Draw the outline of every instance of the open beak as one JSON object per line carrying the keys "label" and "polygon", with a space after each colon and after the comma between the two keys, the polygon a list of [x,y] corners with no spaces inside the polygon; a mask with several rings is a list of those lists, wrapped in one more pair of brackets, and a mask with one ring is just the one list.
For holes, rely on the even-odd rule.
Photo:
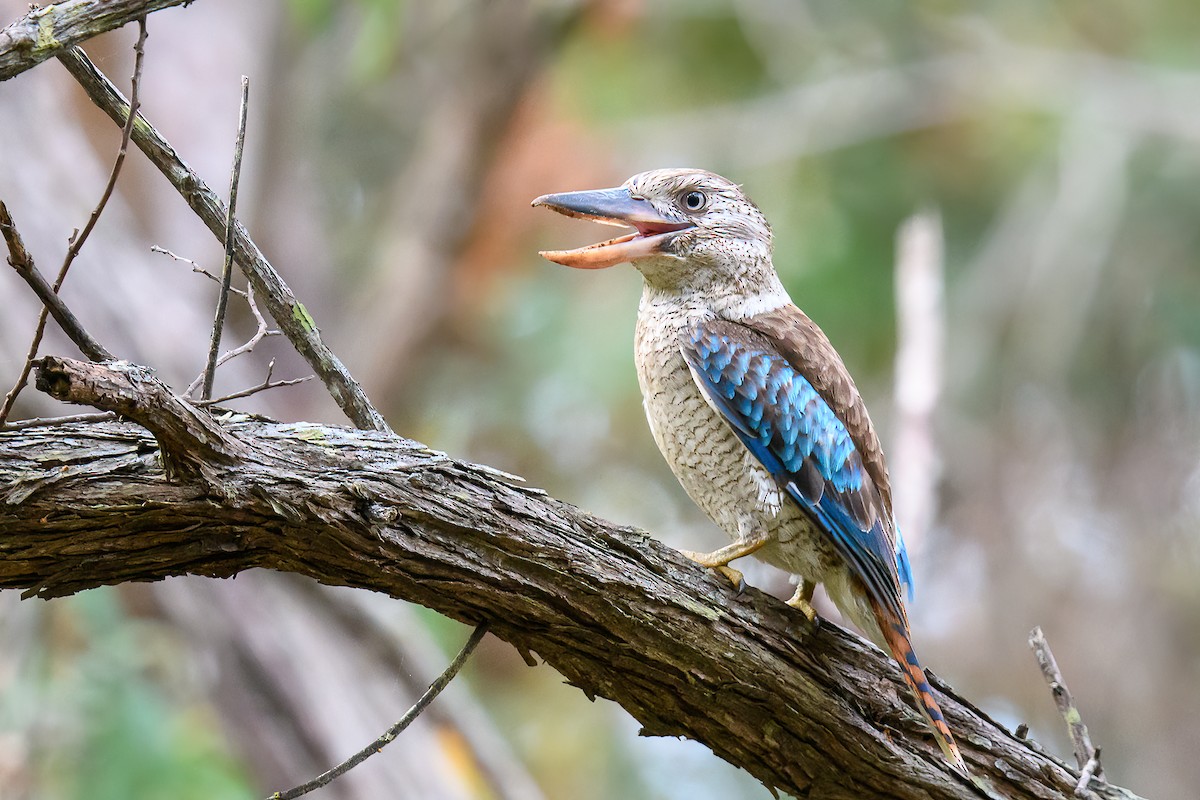
{"label": "open beak", "polygon": [[693,223],[670,220],[661,215],[649,201],[634,197],[623,186],[610,189],[583,191],[544,195],[532,201],[532,207],[544,206],[568,216],[588,219],[605,224],[634,227],[635,232],[606,241],[572,250],[539,252],[541,256],[558,264],[581,269],[599,269],[634,260],[668,253],[666,246],[678,231],[693,227]]}

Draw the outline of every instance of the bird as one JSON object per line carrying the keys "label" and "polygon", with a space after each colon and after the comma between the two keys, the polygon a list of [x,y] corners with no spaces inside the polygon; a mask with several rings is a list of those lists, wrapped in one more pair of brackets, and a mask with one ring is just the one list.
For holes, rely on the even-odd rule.
{"label": "bird", "polygon": [[686,556],[744,586],[741,574],[728,564],[750,554],[798,577],[795,595],[787,602],[816,624],[811,598],[819,583],[842,613],[896,661],[947,761],[965,775],[967,768],[914,650],[903,590],[913,586],[909,559],[894,518],[888,470],[880,441],[850,373],[824,332],[792,302],[773,265],[771,229],[764,215],[736,183],[707,170],[656,169],[634,175],[616,188],[545,194],[531,203],[565,215],[634,229],[624,235],[582,248],[540,252],[549,261],[579,269],[601,269],[628,262],[644,279],[634,337],[636,370],[652,437],[685,492],[732,541],[710,553],[683,551]]}

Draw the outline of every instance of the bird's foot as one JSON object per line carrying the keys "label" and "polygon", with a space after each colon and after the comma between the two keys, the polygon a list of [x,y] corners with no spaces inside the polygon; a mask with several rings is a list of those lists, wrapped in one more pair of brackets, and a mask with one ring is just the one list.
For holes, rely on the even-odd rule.
{"label": "bird's foot", "polygon": [[701,553],[696,551],[682,550],[680,552],[691,560],[702,566],[715,570],[727,578],[740,595],[746,589],[747,585],[743,573],[727,565],[728,559],[722,559],[719,555],[721,551],[713,553]]}
{"label": "bird's foot", "polygon": [[811,602],[815,588],[815,584],[801,578],[792,597],[786,602],[790,606],[799,610],[807,619],[810,626],[816,626],[819,620],[817,613]]}

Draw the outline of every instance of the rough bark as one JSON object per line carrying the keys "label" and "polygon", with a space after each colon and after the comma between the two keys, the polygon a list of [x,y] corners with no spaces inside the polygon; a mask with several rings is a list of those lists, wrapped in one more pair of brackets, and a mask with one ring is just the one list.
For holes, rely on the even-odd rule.
{"label": "rough bark", "polygon": [[43,8],[32,7],[27,14],[0,30],[0,81],[11,78],[42,62],[62,54],[77,44],[100,34],[123,26],[149,13],[173,6],[190,4],[194,0],[73,0],[68,2],[50,4]]}
{"label": "rough bark", "polygon": [[[945,764],[889,660],[862,640],[827,624],[811,632],[787,605],[751,589],[738,596],[732,587],[642,532],[605,522],[487,467],[460,462],[411,441],[383,433],[301,423],[283,424],[230,414],[217,421],[201,410],[175,413],[169,392],[143,371],[50,358],[39,363],[39,384],[59,396],[136,416],[151,432],[129,422],[83,423],[0,431],[0,587],[56,598],[95,586],[187,574],[227,577],[256,566],[303,574],[327,584],[367,588],[421,604],[468,624],[487,620],[495,634],[527,655],[535,652],[587,694],[615,700],[643,724],[645,734],[689,736],[769,785],[800,797],[942,799],[983,796]],[[1073,770],[1013,735],[940,684],[943,708],[974,774],[990,783],[996,798],[1069,797],[1078,778]],[[1094,798],[1133,798],[1125,789],[1093,784]]]}

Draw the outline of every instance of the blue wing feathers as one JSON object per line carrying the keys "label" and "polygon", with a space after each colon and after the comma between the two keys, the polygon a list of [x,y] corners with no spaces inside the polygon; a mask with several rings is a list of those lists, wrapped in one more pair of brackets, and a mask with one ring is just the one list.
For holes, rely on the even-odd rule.
{"label": "blue wing feathers", "polygon": [[901,531],[897,526],[896,535],[895,557],[899,580],[906,591],[908,601],[912,602],[915,598],[915,584],[908,555]]}
{"label": "blue wing feathers", "polygon": [[733,323],[698,325],[682,352],[704,391],[748,449],[796,503],[818,524],[868,589],[883,605],[894,608],[903,619],[897,585],[900,581],[912,588],[911,573],[902,540],[894,550],[883,529],[881,509],[874,508],[862,461],[844,424],[801,372],[761,336],[747,329],[744,337],[714,328],[718,324],[733,328]]}

